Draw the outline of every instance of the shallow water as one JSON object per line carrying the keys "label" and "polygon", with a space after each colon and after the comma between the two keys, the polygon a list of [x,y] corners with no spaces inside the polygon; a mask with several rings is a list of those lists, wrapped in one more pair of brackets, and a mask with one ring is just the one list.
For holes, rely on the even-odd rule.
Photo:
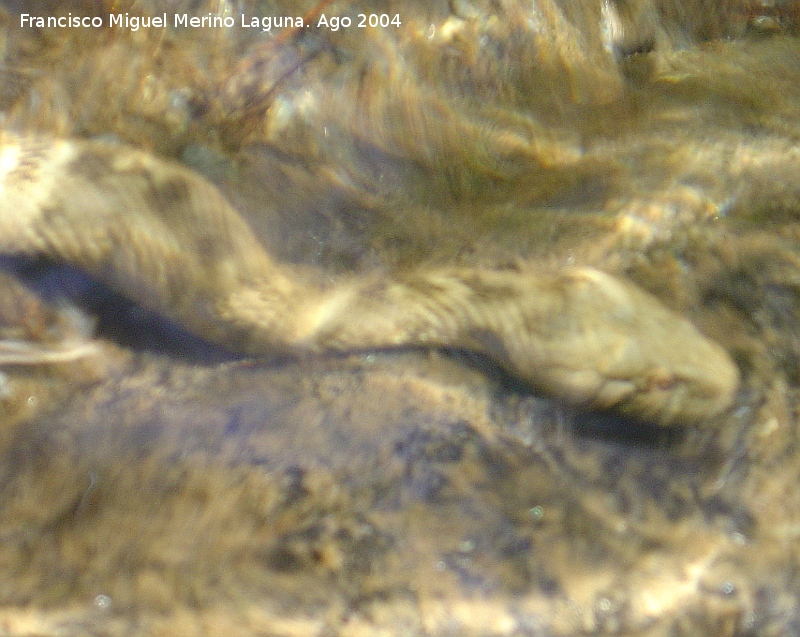
{"label": "shallow water", "polygon": [[[21,30],[18,13],[54,14],[47,3],[6,3],[2,22],[2,121],[7,129],[116,140],[181,160],[219,185],[277,259],[297,265],[309,280],[334,282],[354,273],[404,270],[424,264],[513,265],[521,260],[550,268],[586,264],[629,278],[653,293],[730,351],[744,377],[735,408],[701,427],[670,430],[609,415],[579,414],[532,391],[466,352],[371,352],[309,360],[244,361],[210,347],[87,278],[51,263],[4,262],[2,336],[27,342],[32,356],[53,344],[93,343],[97,351],[60,364],[3,365],[0,494],[0,634],[91,635],[160,634],[773,635],[800,631],[797,416],[800,357],[797,214],[800,209],[800,49],[797,3],[725,2],[710,11],[702,2],[538,2],[383,4],[373,10],[402,16],[401,28],[263,34],[232,30]],[[296,15],[312,8],[262,2],[246,10],[265,15]],[[137,4],[135,11],[191,11],[173,2]],[[355,16],[368,5],[332,3],[325,12]],[[242,10],[216,1],[194,9],[201,15]],[[77,2],[59,10],[88,13],[98,6]]]}

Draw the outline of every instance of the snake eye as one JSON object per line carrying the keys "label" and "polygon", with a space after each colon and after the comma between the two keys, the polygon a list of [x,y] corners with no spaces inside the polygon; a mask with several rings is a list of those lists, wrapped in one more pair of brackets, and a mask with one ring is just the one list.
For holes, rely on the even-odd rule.
{"label": "snake eye", "polygon": [[663,368],[658,368],[653,370],[648,377],[647,388],[650,391],[669,391],[675,389],[678,380],[674,374]]}

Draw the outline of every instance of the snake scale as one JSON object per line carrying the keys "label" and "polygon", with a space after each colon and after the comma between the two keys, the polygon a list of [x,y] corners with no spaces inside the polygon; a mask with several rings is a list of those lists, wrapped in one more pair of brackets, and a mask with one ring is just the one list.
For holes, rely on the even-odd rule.
{"label": "snake scale", "polygon": [[184,166],[124,146],[86,141],[57,140],[1,133],[0,138],[0,254],[45,257],[78,267],[139,303],[175,321],[205,339],[244,354],[294,356],[412,346],[458,348],[485,355],[510,374],[538,389],[588,409],[613,409],[662,424],[698,422],[721,413],[731,405],[739,383],[739,371],[723,348],[705,338],[695,327],[632,284],[590,268],[572,268],[556,272],[481,269],[461,267],[425,269],[393,277],[359,276],[324,290],[299,281],[289,267],[274,263],[243,219],[212,184]]}

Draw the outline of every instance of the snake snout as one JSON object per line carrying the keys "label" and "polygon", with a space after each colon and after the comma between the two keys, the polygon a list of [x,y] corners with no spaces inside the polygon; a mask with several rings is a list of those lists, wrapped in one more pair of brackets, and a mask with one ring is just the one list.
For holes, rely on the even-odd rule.
{"label": "snake snout", "polygon": [[651,413],[656,421],[663,425],[681,424],[686,425],[695,424],[715,417],[727,410],[733,403],[739,383],[739,370],[723,349],[715,345],[714,352],[710,352],[702,370],[695,366],[678,367],[672,370],[661,367],[655,368],[650,374],[647,380],[647,385],[637,397],[639,404],[634,408],[640,413]]}

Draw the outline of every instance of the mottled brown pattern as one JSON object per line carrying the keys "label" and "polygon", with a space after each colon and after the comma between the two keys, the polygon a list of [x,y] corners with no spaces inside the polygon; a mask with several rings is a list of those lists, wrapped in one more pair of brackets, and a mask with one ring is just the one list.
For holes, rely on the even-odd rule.
{"label": "mottled brown pattern", "polygon": [[[315,635],[602,637],[771,637],[800,633],[800,446],[799,139],[800,61],[795,2],[742,0],[454,0],[329,3],[325,12],[401,12],[403,28],[265,33],[255,30],[18,30],[14,12],[164,11],[295,13],[313,9],[287,0],[252,3],[5,0],[0,16],[0,115],[9,147],[30,146],[24,167],[0,203],[0,634],[32,636]],[[715,414],[737,377],[718,375],[718,358],[739,377],[733,405]],[[588,398],[617,411],[574,410]],[[90,178],[70,178],[82,156]]]}
{"label": "mottled brown pattern", "polygon": [[[407,346],[474,348],[516,376],[576,404],[601,409],[617,408],[664,424],[701,421],[716,416],[731,405],[738,386],[738,372],[722,348],[704,339],[689,323],[660,306],[654,298],[599,272],[579,269],[550,281],[551,275],[534,272],[437,270],[388,285],[380,302],[356,280],[325,293],[292,281],[292,274],[273,264],[238,215],[210,185],[186,170],[140,156],[130,149],[99,147],[97,152],[108,157],[106,173],[85,172],[91,148],[76,148],[76,160],[51,177],[53,190],[42,192],[43,210],[31,218],[15,220],[13,209],[2,210],[6,225],[20,223],[22,240],[2,246],[5,253],[64,259],[221,345],[239,347],[238,338],[225,337],[229,325],[235,335],[247,330],[246,352],[253,354],[324,352]],[[0,184],[8,195],[34,188],[36,182],[20,181],[13,167]],[[503,347],[489,350],[467,336],[482,329],[493,334]],[[82,206],[78,193],[96,192],[93,207]],[[69,182],[74,199],[65,198],[58,185]],[[27,143],[6,135],[4,147]],[[35,171],[45,175],[53,169],[43,161]],[[109,253],[95,253],[97,241],[108,245]],[[680,343],[680,348],[662,347],[666,342]]]}

